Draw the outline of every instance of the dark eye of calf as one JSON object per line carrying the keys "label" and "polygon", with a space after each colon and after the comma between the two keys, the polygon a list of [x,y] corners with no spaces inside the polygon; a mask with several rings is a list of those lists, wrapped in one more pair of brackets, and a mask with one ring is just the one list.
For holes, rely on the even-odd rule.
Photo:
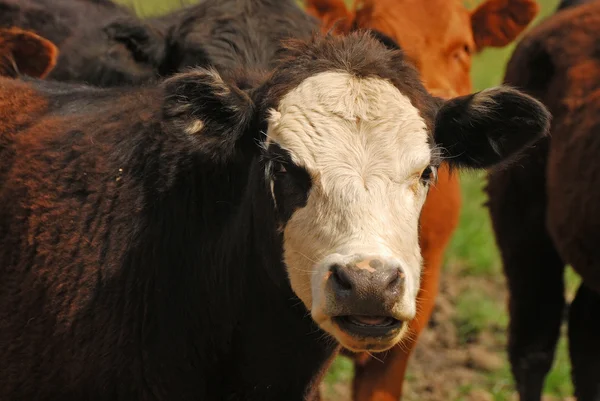
{"label": "dark eye of calf", "polygon": [[428,166],[428,167],[424,169],[421,175],[420,179],[424,186],[432,183],[434,183],[437,178],[437,172],[434,166]]}
{"label": "dark eye of calf", "polygon": [[[273,182],[272,190],[277,211],[280,222],[285,224],[291,217],[294,211],[305,206],[312,183],[309,173],[303,168],[294,164],[288,152],[277,145],[270,145],[265,155],[267,176],[268,180]],[[266,184],[271,185],[270,181]]]}

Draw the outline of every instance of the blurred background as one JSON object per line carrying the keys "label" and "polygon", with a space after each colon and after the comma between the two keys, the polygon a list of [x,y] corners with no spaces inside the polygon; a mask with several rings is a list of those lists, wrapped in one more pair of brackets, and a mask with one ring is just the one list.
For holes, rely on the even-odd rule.
{"label": "blurred background", "polygon": [[[490,226],[490,220],[484,205],[486,199],[483,190],[486,175],[468,172],[461,174],[463,202],[460,224],[454,236],[446,256],[440,296],[429,327],[421,336],[418,347],[411,360],[406,380],[404,401],[502,401],[517,400],[505,350],[507,317],[506,310],[506,292],[498,253]],[[472,74],[475,89],[480,90],[501,83],[506,64],[517,42],[501,49],[486,49],[474,58]],[[568,396],[572,391],[568,354],[566,342],[561,339],[554,366],[546,381],[544,401],[570,400]],[[350,392],[349,384],[353,373],[352,364],[344,357],[338,357],[323,384],[323,393],[327,401],[348,401]],[[193,4],[194,0],[117,0],[131,7],[141,16],[154,16],[168,12],[187,4]],[[542,9],[530,29],[555,10],[559,0],[537,0]],[[567,268],[567,298],[571,300],[579,279]],[[464,0],[468,8],[476,7],[480,0]]]}

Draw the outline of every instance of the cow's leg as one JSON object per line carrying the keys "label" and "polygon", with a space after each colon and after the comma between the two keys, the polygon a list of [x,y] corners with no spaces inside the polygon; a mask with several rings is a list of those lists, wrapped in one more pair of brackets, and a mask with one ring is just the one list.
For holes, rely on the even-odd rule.
{"label": "cow's leg", "polygon": [[361,358],[363,363],[356,363],[356,372],[353,384],[353,397],[355,401],[398,401],[402,394],[403,382],[409,358],[417,342],[419,335],[427,325],[434,307],[439,286],[440,274],[442,268],[444,252],[458,223],[461,199],[458,177],[450,175],[449,171],[445,165],[439,169],[437,184],[431,189],[423,209],[421,220],[420,244],[424,262],[424,266],[418,298],[418,312],[416,318],[409,323],[409,337],[391,350],[374,358]]}
{"label": "cow's leg", "polygon": [[599,316],[600,306],[600,294],[582,283],[571,305],[569,312],[569,348],[572,364],[572,376],[575,387],[575,394],[578,401],[600,401],[600,320]]}
{"label": "cow's leg", "polygon": [[564,306],[564,266],[546,229],[545,167],[548,141],[541,141],[536,147],[528,150],[529,154],[514,165],[490,174],[488,182],[489,207],[497,244],[500,250],[509,292],[509,309],[510,317],[508,346],[509,358],[521,401],[540,401],[545,376],[551,367],[562,321]]}
{"label": "cow's leg", "polygon": [[[539,248],[525,259],[522,254],[513,256],[519,259],[504,258],[504,267],[509,290],[509,313],[510,317],[508,347],[510,361],[521,401],[540,401],[545,377],[551,368],[562,321],[564,306],[563,264],[549,244],[538,243]],[[544,245],[549,247],[542,249]]]}

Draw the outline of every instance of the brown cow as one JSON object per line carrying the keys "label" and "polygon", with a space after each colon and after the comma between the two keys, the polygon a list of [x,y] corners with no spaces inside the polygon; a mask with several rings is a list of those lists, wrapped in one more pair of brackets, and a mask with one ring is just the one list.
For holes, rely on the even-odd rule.
{"label": "brown cow", "polygon": [[0,76],[16,77],[20,75],[27,75],[32,77],[41,78],[45,77],[52,69],[55,66],[58,54],[58,50],[54,44],[46,39],[39,36],[34,33],[17,28],[5,29],[0,28]]}
{"label": "brown cow", "polygon": [[568,333],[575,395],[579,401],[600,401],[600,248],[598,244],[600,229],[600,58],[600,1],[594,1],[589,4],[570,8],[563,2],[558,13],[546,20],[524,38],[516,49],[508,65],[505,80],[508,84],[522,88],[545,103],[553,113],[552,136],[529,149],[522,163],[491,173],[488,181],[489,207],[497,242],[500,249],[510,295],[509,302],[510,315],[508,353],[521,401],[539,401],[545,378],[552,365],[565,309],[563,269],[569,263],[582,278],[582,284],[569,308]]}
{"label": "brown cow", "polygon": [[[357,28],[371,28],[397,41],[408,56],[418,68],[428,90],[437,95],[448,97],[470,93],[472,86],[470,76],[472,56],[486,47],[498,47],[505,46],[516,38],[534,18],[539,8],[535,0],[488,0],[473,11],[467,11],[460,0],[365,0],[356,2],[353,10],[349,11],[342,0],[307,0],[308,12],[322,19],[324,31],[335,27],[335,31],[342,33]],[[461,201],[458,177],[450,175],[449,170],[444,166],[440,169],[438,183],[429,193],[421,218],[420,243],[424,259],[424,270],[420,295],[420,313],[411,324],[412,335],[408,341],[382,356],[384,364],[364,354],[357,357],[356,375],[354,381],[354,396],[356,400],[397,400],[402,394],[402,381],[410,354],[414,348],[420,332],[426,327],[432,311],[437,293],[444,252],[458,223]]]}

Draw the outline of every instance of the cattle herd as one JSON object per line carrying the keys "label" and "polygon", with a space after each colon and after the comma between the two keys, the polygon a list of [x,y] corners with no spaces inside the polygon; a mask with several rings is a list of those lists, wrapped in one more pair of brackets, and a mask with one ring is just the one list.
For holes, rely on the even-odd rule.
{"label": "cattle herd", "polygon": [[110,0],[0,0],[0,400],[80,401],[131,400],[282,401],[320,400],[319,383],[339,351],[353,357],[356,368],[352,395],[356,401],[398,401],[409,356],[433,309],[444,251],[457,224],[461,201],[456,169],[487,169],[489,209],[509,288],[509,357],[521,401],[540,401],[545,377],[551,366],[565,308],[563,273],[569,263],[583,280],[568,313],[569,339],[575,395],[579,401],[600,401],[600,224],[600,163],[600,120],[600,0],[563,1],[552,15],[521,38],[506,69],[505,84],[474,93],[469,75],[472,57],[486,47],[502,47],[517,39],[539,12],[535,0],[486,0],[471,12],[458,0],[362,0],[349,10],[342,0],[306,0],[303,9],[295,0],[203,0],[164,16],[143,19]]}

